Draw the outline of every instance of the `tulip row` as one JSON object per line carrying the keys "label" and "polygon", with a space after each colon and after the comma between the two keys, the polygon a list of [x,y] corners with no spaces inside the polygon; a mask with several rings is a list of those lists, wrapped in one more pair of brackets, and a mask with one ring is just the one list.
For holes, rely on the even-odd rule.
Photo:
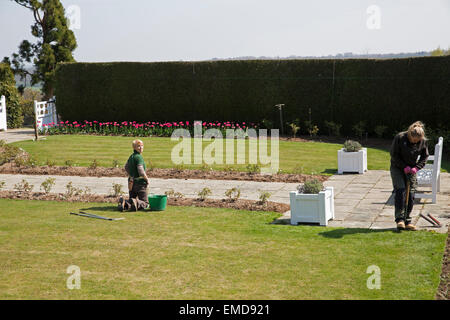
{"label": "tulip row", "polygon": [[58,123],[54,123],[44,124],[40,129],[41,134],[53,135],[62,134],[84,134],[107,135],[140,136],[139,137],[153,136],[170,137],[176,129],[188,129],[192,136],[194,132],[194,126],[201,126],[203,132],[209,129],[218,129],[224,137],[227,129],[241,129],[245,132],[248,129],[258,129],[257,125],[253,123],[239,122],[230,121],[222,122],[217,121],[211,122],[203,122],[199,121],[193,122],[188,121],[170,122],[152,122],[138,123],[135,121],[109,122],[89,121],[85,120],[84,122],[76,122],[62,121]]}

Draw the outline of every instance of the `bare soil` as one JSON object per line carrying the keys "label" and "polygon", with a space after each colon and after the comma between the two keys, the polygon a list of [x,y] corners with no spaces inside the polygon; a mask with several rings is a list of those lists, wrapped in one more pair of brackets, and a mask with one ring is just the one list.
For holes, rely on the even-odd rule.
{"label": "bare soil", "polygon": [[[436,300],[450,300],[449,288],[450,280],[450,238],[448,235],[447,237],[447,241],[443,259],[442,272],[440,278],[441,281],[436,294]],[[450,231],[450,226],[449,228],[449,233]]]}
{"label": "bare soil", "polygon": [[[264,204],[258,201],[239,199],[234,201],[223,199],[207,199],[203,200],[190,198],[174,198],[168,197],[168,206],[188,206],[205,207],[226,208],[239,210],[258,211],[266,211],[283,213],[289,210],[290,206],[287,204],[278,203],[269,201]],[[64,194],[60,193],[50,193],[34,192],[30,193],[11,191],[0,191],[0,198],[30,200],[58,201],[75,202],[88,202],[111,203],[117,204],[118,197],[108,195],[86,194],[68,197]]]}
{"label": "bare soil", "polygon": [[[147,171],[147,175],[152,178],[175,179],[202,179],[225,180],[245,180],[261,182],[283,182],[302,183],[313,178],[323,182],[327,180],[328,176],[316,175],[312,176],[303,174],[280,174],[268,175],[256,173],[252,173],[233,171],[220,171],[212,170],[170,169],[154,168]],[[111,168],[99,167],[95,168],[81,167],[51,166],[18,166],[14,163],[10,162],[0,166],[0,173],[5,174],[49,175],[74,176],[103,177],[127,177],[125,170],[121,168]]]}

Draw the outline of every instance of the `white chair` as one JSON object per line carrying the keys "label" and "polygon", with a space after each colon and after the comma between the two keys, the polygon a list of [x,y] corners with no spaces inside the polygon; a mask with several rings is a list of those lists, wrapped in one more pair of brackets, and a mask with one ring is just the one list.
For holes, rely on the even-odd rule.
{"label": "white chair", "polygon": [[435,150],[434,155],[429,156],[428,161],[433,161],[433,163],[431,164],[426,163],[425,167],[417,172],[417,177],[418,187],[431,187],[431,194],[420,192],[422,193],[417,192],[415,195],[416,198],[425,198],[432,199],[432,203],[436,203],[437,192],[441,191],[440,190],[440,172],[442,155],[443,145],[443,139],[441,136],[435,146]]}

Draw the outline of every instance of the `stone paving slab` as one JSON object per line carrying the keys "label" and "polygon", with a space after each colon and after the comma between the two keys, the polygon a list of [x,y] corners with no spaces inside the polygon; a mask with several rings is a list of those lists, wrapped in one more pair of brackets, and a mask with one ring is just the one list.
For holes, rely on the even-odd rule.
{"label": "stone paving slab", "polygon": [[[325,183],[331,187],[335,182],[340,185],[339,192],[335,192],[335,219],[329,221],[328,227],[362,228],[377,229],[388,229],[396,230],[396,226],[394,220],[394,196],[392,193],[392,184],[389,171],[371,170],[361,175],[334,175]],[[413,223],[417,223],[419,230],[432,230],[442,233],[447,233],[450,222],[450,173],[441,173],[441,191],[438,195],[437,204],[431,204],[431,200],[427,199],[416,199],[414,208],[411,214],[413,219]],[[430,226],[430,224],[419,216],[420,212],[425,215],[429,212],[434,215],[443,225],[440,229]],[[290,220],[290,211],[284,217],[284,219]],[[422,190],[429,190],[426,187]]]}
{"label": "stone paving slab", "polygon": [[[372,170],[361,175],[355,174],[333,175],[324,185],[335,187],[335,219],[328,222],[330,227],[382,229],[395,229],[394,214],[394,199],[389,171]],[[298,183],[264,182],[220,180],[194,179],[162,179],[150,178],[149,193],[163,194],[171,189],[182,193],[187,197],[195,198],[200,190],[206,187],[211,189],[213,199],[223,199],[225,191],[234,187],[241,189],[241,199],[258,200],[260,191],[267,191],[271,193],[270,201],[289,204],[289,192],[297,189]],[[450,222],[450,173],[441,173],[441,191],[438,195],[436,204],[432,204],[430,199],[417,199],[412,213],[413,221],[421,229],[433,230],[437,232],[446,233]],[[120,184],[123,191],[127,190],[126,178],[117,177],[109,177],[99,178],[95,177],[51,176],[56,179],[52,192],[64,193],[68,182],[72,181],[74,187],[81,188],[89,187],[92,193],[103,194],[112,194],[112,183]],[[34,191],[39,191],[40,184],[50,176],[16,175],[0,174],[0,182],[5,181],[4,190],[13,190],[15,185],[23,179],[34,185]],[[444,225],[440,228],[432,227],[429,223],[420,217],[420,213],[425,214],[430,213]],[[290,210],[274,223],[290,223]]]}

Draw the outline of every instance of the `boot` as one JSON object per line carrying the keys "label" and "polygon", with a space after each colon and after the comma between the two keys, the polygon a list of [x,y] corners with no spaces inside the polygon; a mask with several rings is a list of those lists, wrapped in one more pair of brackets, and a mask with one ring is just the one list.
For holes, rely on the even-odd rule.
{"label": "boot", "polygon": [[123,197],[120,197],[118,203],[118,210],[122,212],[125,210],[125,201]]}
{"label": "boot", "polygon": [[398,221],[397,224],[397,229],[400,230],[405,230],[405,223],[402,221]]}
{"label": "boot", "polygon": [[137,212],[138,208],[138,204],[136,199],[135,198],[131,198],[133,199],[130,199],[131,203],[131,211],[133,211]]}

